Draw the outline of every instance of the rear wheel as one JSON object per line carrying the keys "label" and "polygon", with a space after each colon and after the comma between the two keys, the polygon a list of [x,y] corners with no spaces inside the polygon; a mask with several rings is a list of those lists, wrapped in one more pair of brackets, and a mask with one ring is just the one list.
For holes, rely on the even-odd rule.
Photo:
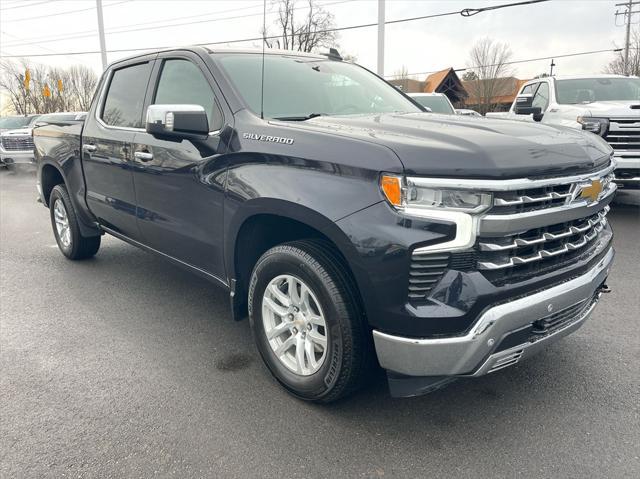
{"label": "rear wheel", "polygon": [[354,287],[339,258],[328,245],[320,241],[305,240],[279,245],[267,251],[258,261],[252,274],[249,291],[249,312],[251,325],[258,349],[266,365],[277,380],[290,392],[303,399],[321,402],[331,402],[351,393],[362,383],[369,360],[370,341],[369,333],[356,297]]}
{"label": "rear wheel", "polygon": [[52,227],[56,241],[61,252],[68,258],[73,260],[77,260],[89,258],[95,255],[99,249],[101,240],[100,236],[85,237],[81,235],[76,214],[65,186],[61,184],[55,186],[50,194],[49,205]]}

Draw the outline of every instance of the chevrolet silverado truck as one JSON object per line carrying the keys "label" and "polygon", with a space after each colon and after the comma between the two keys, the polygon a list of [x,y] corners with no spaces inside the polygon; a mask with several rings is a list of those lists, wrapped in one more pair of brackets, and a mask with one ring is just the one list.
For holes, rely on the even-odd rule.
{"label": "chevrolet silverado truck", "polygon": [[39,192],[50,213],[53,232],[61,253],[73,261],[95,256],[105,233],[178,264],[228,290],[233,318],[248,317],[257,348],[268,370],[291,394],[310,401],[329,402],[356,390],[371,373],[384,367],[393,396],[410,396],[432,391],[457,378],[482,376],[513,365],[580,327],[592,313],[606,284],[614,254],[607,213],[616,188],[611,176],[615,165],[611,147],[599,136],[569,128],[502,120],[485,120],[431,113],[373,73],[340,57],[277,51],[211,50],[197,47],[155,52],[116,62],[104,72],[84,124],[50,124],[34,130]]}
{"label": "chevrolet silverado truck", "polygon": [[509,111],[504,113],[487,113],[487,117],[497,117],[535,121],[545,124],[565,126],[589,131],[604,138],[614,149],[617,167],[614,173],[616,182],[621,187],[627,189],[640,189],[640,78],[615,75],[593,75],[595,76],[549,77],[532,80],[523,85]]}

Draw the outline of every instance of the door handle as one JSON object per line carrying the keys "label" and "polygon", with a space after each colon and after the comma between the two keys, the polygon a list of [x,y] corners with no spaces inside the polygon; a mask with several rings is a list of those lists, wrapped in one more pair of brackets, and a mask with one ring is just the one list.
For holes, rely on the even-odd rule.
{"label": "door handle", "polygon": [[137,151],[134,153],[134,157],[142,162],[147,162],[152,160],[153,158],[153,154],[148,152],[141,151]]}
{"label": "door handle", "polygon": [[96,145],[88,144],[83,144],[82,146],[82,150],[87,153],[92,153],[96,151],[97,150],[97,146]]}

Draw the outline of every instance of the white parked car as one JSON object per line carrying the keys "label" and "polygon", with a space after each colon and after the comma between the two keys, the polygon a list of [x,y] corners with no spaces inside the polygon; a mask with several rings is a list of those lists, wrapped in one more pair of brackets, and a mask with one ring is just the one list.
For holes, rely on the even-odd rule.
{"label": "white parked car", "polygon": [[447,114],[456,114],[453,106],[447,96],[441,93],[409,93],[407,94],[420,104],[434,113]]}
{"label": "white parked car", "polygon": [[518,94],[509,111],[501,113],[486,113],[487,117],[519,119],[586,130],[603,137],[613,148],[618,165],[615,173],[616,181],[621,188],[640,188],[640,78],[615,75],[593,75],[591,76],[551,77],[532,80],[526,83]]}

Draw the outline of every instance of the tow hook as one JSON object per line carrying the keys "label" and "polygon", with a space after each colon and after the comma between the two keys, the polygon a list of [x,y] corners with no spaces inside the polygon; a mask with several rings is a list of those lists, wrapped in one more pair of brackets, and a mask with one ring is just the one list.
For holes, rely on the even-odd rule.
{"label": "tow hook", "polygon": [[600,292],[606,294],[611,292],[612,291],[611,288],[609,288],[607,284],[602,284],[602,285],[600,288]]}

